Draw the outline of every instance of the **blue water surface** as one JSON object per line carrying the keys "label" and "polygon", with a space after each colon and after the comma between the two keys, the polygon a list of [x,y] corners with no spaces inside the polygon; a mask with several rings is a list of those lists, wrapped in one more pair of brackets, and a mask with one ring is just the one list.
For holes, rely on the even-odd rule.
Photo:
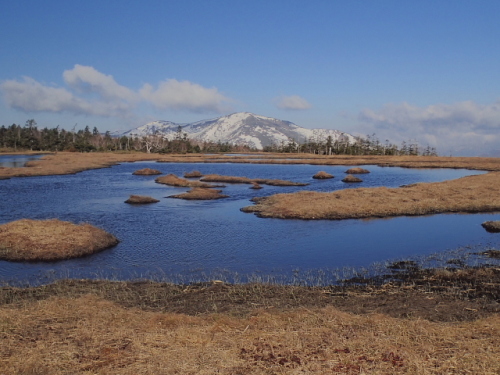
{"label": "blue water surface", "polygon": [[[341,182],[347,167],[334,166],[182,163],[135,162],[71,175],[18,178],[0,181],[0,224],[23,218],[40,219],[56,218],[77,223],[88,222],[116,235],[122,241],[115,247],[87,257],[56,262],[42,262],[28,263],[0,261],[0,282],[37,284],[60,278],[107,278],[121,280],[143,278],[189,282],[213,277],[218,274],[237,275],[244,281],[247,275],[291,275],[299,271],[351,267],[366,267],[375,262],[398,258],[429,254],[462,246],[481,246],[498,240],[498,236],[487,232],[479,225],[485,220],[499,220],[499,214],[443,215],[366,220],[319,221],[264,219],[240,211],[241,207],[248,206],[252,197],[305,190],[330,191],[349,188],[382,186],[393,187],[420,182],[442,181],[484,172],[447,169],[414,169],[362,166],[370,170],[370,174],[361,175],[363,183],[352,185]],[[156,176],[135,176],[131,172],[147,167],[182,176],[186,172],[198,170],[205,174],[217,173],[223,175],[281,179],[309,183],[307,187],[279,187],[265,186],[260,190],[251,190],[247,184],[233,184],[221,189],[229,198],[212,201],[186,201],[166,197],[189,190],[154,183]],[[147,205],[130,205],[123,202],[132,194],[147,195],[159,199],[159,203]],[[316,180],[311,177],[320,169],[336,176],[330,180]]]}

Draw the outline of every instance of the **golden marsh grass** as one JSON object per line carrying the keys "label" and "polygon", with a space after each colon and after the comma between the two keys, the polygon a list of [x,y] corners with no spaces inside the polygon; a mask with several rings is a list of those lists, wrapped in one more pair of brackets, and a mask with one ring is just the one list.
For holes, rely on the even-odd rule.
{"label": "golden marsh grass", "polygon": [[55,219],[49,220],[38,220],[23,219],[0,225],[0,259],[16,261],[51,261],[79,257],[95,253],[118,244],[117,238],[101,229],[88,224],[75,224]]}
{"label": "golden marsh grass", "polygon": [[169,198],[175,198],[189,200],[212,200],[224,198],[228,197],[228,195],[221,194],[222,190],[211,189],[207,188],[194,187],[187,192],[179,194],[169,196]]}
{"label": "golden marsh grass", "polygon": [[156,203],[160,201],[156,199],[148,196],[134,195],[130,195],[129,199],[126,200],[125,203],[134,204],[143,204]]}

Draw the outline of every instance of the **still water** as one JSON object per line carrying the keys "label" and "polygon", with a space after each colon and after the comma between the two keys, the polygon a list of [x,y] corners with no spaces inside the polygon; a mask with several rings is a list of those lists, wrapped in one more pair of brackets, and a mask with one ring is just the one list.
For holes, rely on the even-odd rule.
{"label": "still water", "polygon": [[0,167],[6,167],[15,168],[24,167],[25,163],[29,161],[36,160],[42,157],[44,155],[22,155],[17,154],[13,155],[0,155]]}
{"label": "still water", "polygon": [[[23,218],[40,219],[56,218],[77,223],[88,222],[115,234],[121,241],[116,247],[84,258],[55,262],[20,263],[0,261],[0,283],[38,284],[63,277],[86,278],[134,279],[139,278],[164,279],[179,282],[197,281],[226,274],[229,278],[245,280],[245,275],[290,275],[299,271],[326,269],[331,270],[346,267],[366,267],[375,262],[429,254],[462,246],[481,246],[498,240],[498,236],[486,232],[480,225],[483,221],[500,219],[499,214],[445,215],[368,220],[316,221],[264,219],[240,211],[241,207],[249,205],[252,197],[305,190],[328,191],[347,188],[380,186],[397,187],[404,184],[447,180],[484,172],[461,170],[435,169],[422,170],[365,166],[372,173],[360,176],[365,182],[353,186],[341,182],[347,167],[336,167],[300,165],[201,164],[137,162],[126,163],[109,168],[87,171],[75,175],[16,178],[0,181],[0,224]],[[310,183],[305,187],[265,187],[254,191],[244,184],[227,185],[223,190],[230,198],[213,201],[185,201],[165,197],[189,190],[154,183],[155,176],[136,176],[131,173],[146,166],[182,176],[186,172],[198,170],[205,174],[215,173],[225,175],[281,179]],[[135,206],[123,203],[132,194],[147,195],[161,200],[157,204]],[[320,169],[336,176],[330,180],[315,180],[311,178]]]}

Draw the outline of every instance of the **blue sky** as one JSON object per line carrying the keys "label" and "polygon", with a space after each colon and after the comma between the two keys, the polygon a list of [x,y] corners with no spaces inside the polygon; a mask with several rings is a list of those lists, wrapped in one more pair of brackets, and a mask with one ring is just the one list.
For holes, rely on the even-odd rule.
{"label": "blue sky", "polygon": [[34,117],[40,127],[96,127],[100,130],[123,131],[157,119],[179,122],[190,122],[242,111],[288,120],[307,128],[332,128],[355,134],[376,134],[380,139],[398,142],[414,138],[421,144],[435,146],[441,154],[483,155],[500,150],[500,0],[367,1],[223,0],[203,1],[186,0],[180,1],[2,0],[0,6],[0,125],[21,124]]}

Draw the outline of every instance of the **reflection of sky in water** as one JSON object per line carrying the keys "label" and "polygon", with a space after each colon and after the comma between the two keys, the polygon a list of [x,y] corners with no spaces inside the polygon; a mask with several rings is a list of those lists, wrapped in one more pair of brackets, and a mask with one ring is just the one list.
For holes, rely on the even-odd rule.
{"label": "reflection of sky in water", "polygon": [[27,161],[36,160],[42,157],[44,155],[0,155],[0,167],[4,167],[15,168],[24,167],[24,166]]}
{"label": "reflection of sky in water", "polygon": [[[336,167],[301,165],[201,164],[182,164],[141,162],[123,164],[110,168],[83,172],[75,175],[20,178],[0,181],[0,201],[1,223],[24,218],[42,219],[57,218],[74,222],[90,222],[116,235],[122,242],[116,247],[89,257],[52,263],[15,263],[0,261],[0,280],[39,280],[44,277],[104,277],[121,279],[143,277],[172,277],[180,275],[186,279],[195,279],[203,273],[212,273],[218,270],[242,274],[291,274],[293,270],[328,269],[347,267],[363,267],[390,259],[429,254],[466,245],[483,245],[498,238],[487,232],[479,225],[486,220],[498,220],[499,215],[491,214],[463,215],[443,215],[371,220],[317,221],[264,219],[240,212],[240,208],[249,205],[251,197],[303,190],[329,191],[346,188],[377,186],[395,187],[418,182],[442,181],[480,172],[440,169],[422,170],[365,166],[372,173],[360,176],[365,182],[353,186],[340,182],[347,167]],[[154,183],[155,176],[133,176],[132,172],[145,166],[181,176],[186,172],[199,169],[203,174],[215,173],[226,175],[284,179],[311,184],[305,187],[265,187],[257,191],[244,184],[229,185],[222,190],[231,198],[214,201],[184,201],[165,197],[188,190]],[[161,200],[158,204],[135,206],[122,203],[132,194],[148,195]],[[320,170],[324,170],[336,176],[331,180],[315,180],[311,177]]]}

